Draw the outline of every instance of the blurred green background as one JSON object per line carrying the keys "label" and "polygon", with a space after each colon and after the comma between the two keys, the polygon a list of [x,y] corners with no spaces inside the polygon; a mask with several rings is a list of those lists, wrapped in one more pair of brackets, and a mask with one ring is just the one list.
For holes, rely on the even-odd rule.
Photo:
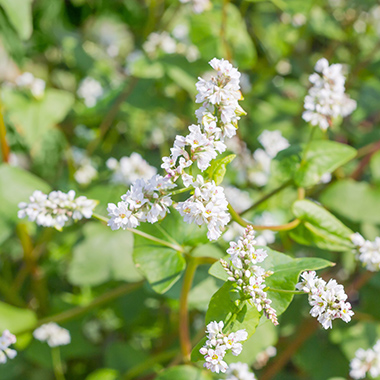
{"label": "blurred green background", "polygon": [[[36,317],[40,318],[82,305],[115,288],[142,278],[132,264],[133,237],[127,232],[113,232],[93,222],[76,224],[59,233],[17,220],[17,203],[27,199],[35,189],[73,190],[100,201],[97,211],[105,216],[107,203],[117,201],[126,190],[126,184],[116,184],[106,163],[111,156],[118,159],[136,152],[160,172],[161,157],[168,154],[176,134],[185,134],[188,125],[196,122],[194,114],[197,77],[209,72],[208,61],[214,57],[230,59],[242,74],[242,106],[248,113],[241,121],[237,139],[228,148],[241,156],[229,169],[223,186],[236,186],[245,191],[248,205],[286,180],[286,174],[276,160],[272,160],[270,174],[252,153],[262,148],[257,137],[265,130],[279,130],[292,145],[306,140],[310,130],[302,119],[303,101],[309,86],[308,78],[317,60],[324,56],[331,62],[344,64],[347,75],[346,90],[359,104],[352,116],[334,125],[328,132],[329,139],[350,144],[358,149],[380,140],[380,6],[376,0],[272,0],[212,1],[212,7],[199,14],[194,13],[191,4],[183,4],[176,0],[0,0],[0,62],[1,106],[10,153],[3,147],[1,156],[10,162],[0,164],[0,329],[12,320],[15,334],[33,326]],[[178,349],[177,335],[179,282],[163,295],[157,295],[148,284],[62,324],[72,334],[72,344],[62,349],[67,379],[80,380],[151,379],[176,356]],[[353,302],[358,318],[350,326],[338,324],[330,334],[322,330],[313,334],[274,378],[284,380],[338,380],[347,378],[349,361],[358,347],[371,347],[380,331],[379,279],[375,277],[362,289],[360,301]],[[371,239],[380,235],[380,153],[373,153],[360,161],[354,160],[334,173],[331,182],[318,185],[309,195],[320,201],[350,227]],[[305,299],[296,299],[282,318],[280,329],[265,323],[250,341],[239,359],[255,366],[258,379],[262,371],[258,354],[278,343],[279,352],[284,352],[308,312]],[[0,379],[53,379],[50,352],[47,346],[24,334],[18,343],[19,356],[0,368]],[[352,253],[337,254],[295,244],[286,234],[279,233],[270,241],[275,249],[297,256],[320,256],[338,263],[336,272],[342,281],[356,271]],[[190,296],[192,332],[204,330],[203,316],[210,298],[221,284],[200,270]],[[284,222],[290,217],[289,203],[295,198],[295,189],[288,189],[262,205],[250,219],[263,221],[268,216],[272,224]],[[222,257],[227,244],[223,239],[215,245],[205,245],[198,249],[216,257]],[[174,236],[183,233],[178,222],[169,225]],[[255,173],[264,173],[264,181],[257,181]]]}

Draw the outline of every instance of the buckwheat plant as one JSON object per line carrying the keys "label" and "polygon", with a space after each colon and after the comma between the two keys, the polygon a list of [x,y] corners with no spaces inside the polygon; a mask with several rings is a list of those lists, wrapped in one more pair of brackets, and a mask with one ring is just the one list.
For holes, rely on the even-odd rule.
{"label": "buckwheat plant", "polygon": [[[379,269],[379,241],[371,242],[352,232],[318,203],[306,198],[306,190],[321,184],[321,178],[326,175],[330,179],[333,171],[356,156],[355,150],[343,143],[313,139],[316,124],[325,131],[336,118],[349,115],[357,105],[345,93],[345,78],[340,64],[329,65],[326,59],[319,60],[310,79],[313,85],[305,99],[304,120],[310,121],[310,141],[304,146],[299,144],[295,152],[279,130],[266,130],[257,138],[263,147],[252,153],[237,135],[239,119],[246,114],[239,102],[244,99],[240,90],[241,73],[228,60],[213,58],[209,63],[214,73],[196,82],[196,124],[189,125],[185,135],[177,135],[167,156],[162,157],[161,174],[136,152],[119,160],[109,158],[106,165],[111,172],[110,186],[116,183],[130,186],[116,203],[107,203],[108,218],[93,212],[98,202],[83,196],[76,197],[73,189],[66,194],[56,190],[47,195],[36,189],[27,202],[20,203],[18,215],[45,227],[54,227],[59,230],[79,220],[93,218],[100,220],[112,230],[126,230],[138,238],[148,240],[151,245],[136,244],[133,253],[134,264],[156,292],[163,293],[176,283],[184,270],[178,315],[178,333],[182,359],[184,363],[202,361],[203,366],[212,372],[225,373],[228,380],[255,380],[246,363],[229,363],[227,353],[237,356],[242,352],[243,344],[255,331],[260,322],[267,318],[276,326],[295,295],[308,295],[312,316],[317,318],[324,329],[332,328],[332,321],[339,318],[348,323],[354,314],[343,286],[331,278],[327,283],[314,271],[335,265],[325,259],[300,256],[296,258],[267,247],[261,248],[255,238],[255,231],[265,231],[260,242],[270,245],[289,233],[284,242],[292,239],[301,244],[336,251],[347,251],[354,244],[358,258],[371,272]],[[193,347],[191,340],[191,317],[188,310],[188,299],[197,267],[211,265],[209,273],[225,282],[210,299],[206,315],[207,325],[206,338]],[[255,191],[270,182],[273,172],[285,173],[286,181],[258,199],[251,199],[251,188],[243,192],[231,183],[228,188],[229,204],[222,185],[229,164],[236,157],[243,168],[239,183],[256,184]],[[51,321],[34,330],[35,339],[47,342],[53,351],[54,368],[58,379],[64,373],[57,347],[71,342],[70,333]],[[255,214],[257,206],[265,207],[271,197],[290,187],[295,187],[288,207],[293,219],[281,225],[275,225],[278,220],[265,209]],[[103,89],[96,81],[89,77],[82,81],[78,93],[88,107],[93,107],[103,95]],[[176,211],[186,224],[192,224],[191,238],[166,226]],[[229,241],[226,258],[208,255],[208,246],[202,251],[202,244],[216,241],[224,234],[217,244]],[[372,359],[359,353],[352,366],[352,378],[365,373]],[[8,350],[11,334],[4,333],[1,361],[16,354]],[[192,1],[196,12],[209,2]],[[64,317],[78,314],[76,309],[64,313]],[[114,299],[116,292],[98,301]],[[240,235],[235,242],[234,230]],[[283,157],[288,161],[281,167]]]}

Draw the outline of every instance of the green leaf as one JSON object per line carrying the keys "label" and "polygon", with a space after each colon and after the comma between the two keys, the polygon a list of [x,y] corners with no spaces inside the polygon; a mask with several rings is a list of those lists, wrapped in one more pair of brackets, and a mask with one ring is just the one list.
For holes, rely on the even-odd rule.
{"label": "green leaf", "polygon": [[293,212],[295,216],[303,222],[300,226],[290,232],[290,235],[293,239],[301,244],[317,246],[317,247],[328,250],[341,251],[345,251],[353,247],[350,238],[353,232],[327,210],[313,202],[308,200],[298,200],[293,205]]}
{"label": "green leaf", "polygon": [[48,89],[42,99],[38,100],[31,100],[19,94],[10,93],[6,93],[5,100],[5,104],[7,108],[7,114],[19,133],[24,138],[26,143],[31,149],[32,155],[40,149],[40,145],[43,137],[47,133],[66,117],[74,102],[74,96],[70,92],[53,89]]}
{"label": "green leaf", "polygon": [[11,333],[16,334],[25,330],[32,329],[36,326],[37,318],[36,314],[32,311],[28,309],[23,309],[15,307],[0,301],[0,332],[5,331],[3,330],[8,329]]}
{"label": "green leaf", "polygon": [[226,173],[226,166],[233,161],[236,156],[235,154],[232,154],[220,159],[213,162],[210,167],[207,171],[209,177],[215,181],[216,185],[220,185],[222,182]]}
{"label": "green leaf", "polygon": [[39,178],[24,170],[16,167],[12,167],[6,164],[1,164],[0,167],[0,214],[3,219],[12,222],[18,222],[17,213],[19,209],[17,205],[21,202],[28,202],[34,190],[40,190],[46,193],[50,191],[49,185]]}
{"label": "green leaf", "polygon": [[305,163],[301,165],[295,175],[295,182],[300,187],[309,187],[317,184],[320,180],[323,174],[330,173],[356,156],[356,150],[348,145],[326,140],[317,140],[310,143],[308,147],[304,145],[304,149],[307,149]]}
{"label": "green leaf", "polygon": [[371,187],[367,182],[357,182],[351,179],[345,179],[330,185],[322,194],[320,198],[325,205],[334,212],[354,222],[380,224],[380,214],[378,210],[380,209],[380,187]]}
{"label": "green leaf", "polygon": [[[238,293],[234,292],[231,282],[227,282],[212,296],[206,315],[206,325],[213,321],[223,321],[225,326],[222,332],[227,333],[241,329],[246,329],[249,338],[252,334],[253,335],[259,323],[261,315],[254,306],[245,301],[241,308],[237,305]],[[194,361],[202,360],[203,356],[199,353],[199,349],[204,345],[206,338],[203,338],[194,348],[191,355],[191,360]]]}
{"label": "green leaf", "polygon": [[4,9],[11,23],[17,32],[20,38],[24,40],[28,39],[32,33],[32,0],[0,0],[0,4]]}
{"label": "green leaf", "polygon": [[159,374],[156,378],[156,380],[211,380],[212,378],[210,371],[203,370],[196,368],[192,366],[183,365],[181,366],[177,366],[166,370]]}
{"label": "green leaf", "polygon": [[88,376],[87,375],[86,380],[117,380],[119,376],[119,372],[114,369],[104,368],[97,370],[93,372]]}
{"label": "green leaf", "polygon": [[186,262],[181,253],[169,248],[151,244],[139,244],[134,247],[133,258],[136,265],[141,271],[152,287],[156,292],[161,294],[164,293],[168,290],[177,282],[186,266]]}
{"label": "green leaf", "polygon": [[133,234],[127,231],[113,231],[108,227],[95,222],[86,224],[83,229],[85,237],[83,241],[76,245],[73,250],[73,258],[69,266],[68,275],[69,280],[72,284],[80,286],[93,286],[98,285],[110,280],[121,280],[133,282],[140,280],[141,276],[136,269],[132,259],[133,243],[134,239]]}

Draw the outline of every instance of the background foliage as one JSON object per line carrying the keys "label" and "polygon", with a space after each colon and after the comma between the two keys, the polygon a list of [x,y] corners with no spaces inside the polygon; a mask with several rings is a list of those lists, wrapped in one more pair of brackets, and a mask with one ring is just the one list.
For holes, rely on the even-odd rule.
{"label": "background foliage", "polygon": [[[125,231],[114,232],[97,222],[78,223],[59,232],[18,221],[16,204],[27,199],[33,190],[70,189],[100,201],[97,211],[105,216],[106,203],[115,201],[127,188],[110,182],[111,175],[105,164],[109,157],[119,158],[138,151],[152,166],[160,167],[161,156],[167,155],[176,133],[182,134],[194,120],[195,79],[209,69],[207,62],[215,56],[232,60],[243,74],[243,107],[249,114],[240,121],[239,137],[251,152],[261,147],[257,139],[263,130],[280,130],[294,147],[308,139],[309,129],[301,117],[310,74],[316,61],[322,57],[347,65],[347,91],[359,106],[351,117],[327,131],[330,140],[348,144],[345,152],[336,152],[330,141],[309,150],[308,167],[297,169],[297,150],[282,152],[272,161],[269,181],[262,187],[248,181],[239,156],[230,166],[222,185],[236,185],[247,192],[253,203],[292,177],[298,186],[305,187],[307,196],[322,203],[333,215],[307,200],[297,202],[297,189],[289,186],[246,215],[253,221],[269,211],[277,224],[281,224],[295,216],[307,222],[291,232],[279,232],[270,247],[291,256],[299,263],[309,256],[317,256],[336,263],[327,273],[345,284],[347,290],[361,280],[360,298],[354,290],[350,295],[356,314],[355,321],[348,325],[338,322],[331,333],[316,328],[308,316],[308,306],[304,297],[296,297],[276,328],[263,322],[249,341],[239,359],[259,368],[258,354],[274,344],[279,354],[263,368],[255,371],[259,379],[339,379],[348,377],[348,364],[358,347],[371,347],[379,335],[380,306],[377,301],[380,284],[378,276],[370,277],[356,266],[347,241],[351,231],[360,231],[368,240],[380,235],[380,137],[378,100],[380,96],[380,9],[375,1],[365,0],[251,0],[213,1],[213,9],[195,15],[189,6],[174,0],[35,0],[0,0],[0,57],[1,103],[12,160],[0,165],[0,331],[7,327],[18,336],[18,358],[1,367],[0,379],[53,379],[50,352],[46,345],[31,339],[31,332],[37,321],[57,315],[57,321],[71,332],[72,344],[61,349],[68,379],[107,380],[142,378],[177,379],[209,379],[210,375],[188,366],[160,372],[164,368],[180,363],[178,346],[179,300],[185,260],[181,254],[160,246],[153,246]],[[212,296],[224,284],[220,278],[209,276],[207,264],[198,270],[189,297],[191,332],[195,344],[203,337],[205,316],[207,322],[217,317],[204,314]],[[162,231],[151,225],[143,228],[166,240],[166,230],[182,245],[195,246],[193,256],[223,257],[228,243],[222,239],[212,245],[205,240],[205,231],[182,223],[174,217],[161,222]],[[165,31],[177,40],[177,51],[171,54],[159,49],[148,54],[142,47],[151,33]],[[27,71],[46,81],[45,95],[40,99],[12,85],[19,74]],[[87,107],[77,93],[80,80],[90,76],[101,83],[104,91],[94,107]],[[74,174],[83,164],[83,157],[88,157],[99,174],[90,184],[77,184]],[[318,183],[325,171],[334,171],[330,183]],[[303,269],[320,268],[320,263],[308,263]],[[196,46],[198,53],[188,54],[189,46]],[[341,168],[339,160],[342,156],[347,163]],[[325,136],[318,130],[316,136],[322,140]],[[290,284],[298,280],[290,276]],[[76,159],[79,150],[82,161]]]}

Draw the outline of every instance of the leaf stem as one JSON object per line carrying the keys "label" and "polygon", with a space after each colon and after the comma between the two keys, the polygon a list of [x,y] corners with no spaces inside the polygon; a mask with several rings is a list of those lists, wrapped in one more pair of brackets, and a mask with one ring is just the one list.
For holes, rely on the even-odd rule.
{"label": "leaf stem", "polygon": [[57,347],[52,347],[51,353],[52,351],[52,356],[53,368],[56,380],[65,380],[63,366],[60,353],[60,349],[59,346],[55,346]]}
{"label": "leaf stem", "polygon": [[252,226],[254,230],[265,230],[280,231],[284,231],[291,230],[295,228],[299,225],[301,221],[299,219],[295,219],[292,221],[288,223],[282,225],[276,226],[267,226],[255,225],[245,220],[234,210],[230,204],[229,203],[228,208],[228,209],[230,213],[233,220],[239,224],[244,227],[246,227],[250,224]]}
{"label": "leaf stem", "polygon": [[188,295],[192,285],[194,277],[195,272],[199,264],[197,258],[193,257],[189,257],[184,277],[180,298],[179,317],[179,334],[181,350],[183,358],[186,363],[190,362],[191,348],[192,348],[191,344],[189,327],[188,304]]}
{"label": "leaf stem", "polygon": [[[141,236],[147,239],[155,242],[173,249],[182,253],[184,252],[184,248],[176,244],[173,244],[164,240],[155,237],[147,233],[131,228],[126,228],[126,230],[133,233]],[[109,219],[98,214],[94,213],[93,213],[92,217],[101,221],[105,223],[108,223]]]}
{"label": "leaf stem", "polygon": [[170,192],[171,195],[175,195],[187,192],[193,190],[193,188],[189,186],[190,187],[180,189]]}
{"label": "leaf stem", "polygon": [[281,293],[294,294],[306,294],[306,293],[302,291],[290,290],[281,289],[273,288],[268,288],[264,290],[267,291],[269,291]]}
{"label": "leaf stem", "polygon": [[253,210],[270,198],[278,193],[287,187],[292,183],[292,180],[289,180],[283,184],[264,196],[247,209],[240,213],[240,215],[244,215],[244,214],[249,212]]}

